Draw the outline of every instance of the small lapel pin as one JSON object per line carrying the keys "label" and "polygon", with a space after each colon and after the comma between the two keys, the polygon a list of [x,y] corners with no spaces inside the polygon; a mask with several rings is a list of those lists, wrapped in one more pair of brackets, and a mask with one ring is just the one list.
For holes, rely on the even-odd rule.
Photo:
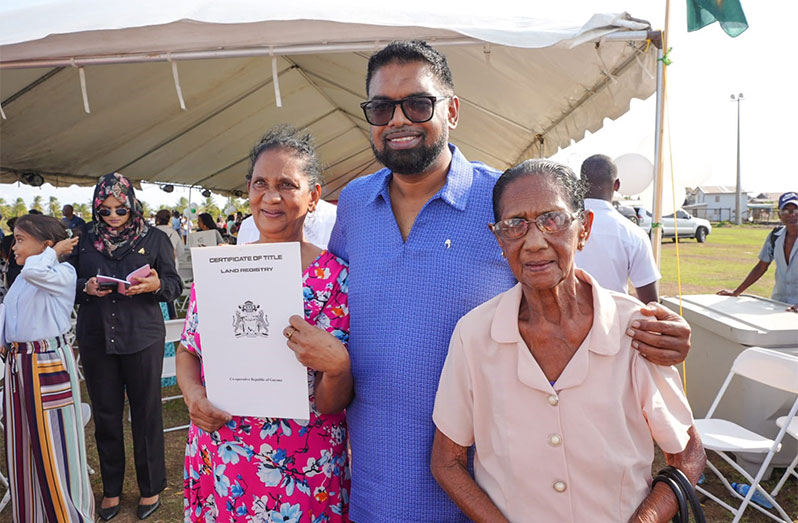
{"label": "small lapel pin", "polygon": [[146,252],[144,248],[143,247],[139,249],[138,253],[144,255],[142,254],[146,254]]}
{"label": "small lapel pin", "polygon": [[444,243],[447,249],[451,248],[451,243],[452,243],[450,239],[446,239]]}

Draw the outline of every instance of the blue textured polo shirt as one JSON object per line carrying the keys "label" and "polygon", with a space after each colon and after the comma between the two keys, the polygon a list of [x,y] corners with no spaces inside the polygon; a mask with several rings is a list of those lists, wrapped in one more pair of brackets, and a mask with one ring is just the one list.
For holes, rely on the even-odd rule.
{"label": "blue textured polo shirt", "polygon": [[469,163],[456,147],[449,145],[453,155],[446,183],[421,209],[407,238],[404,242],[390,204],[389,185],[392,176],[388,168],[351,182],[340,194],[337,219],[329,244],[330,251],[349,262],[350,351],[355,392],[354,400],[347,410],[352,456],[352,477],[350,517],[354,522],[449,522],[467,520],[432,477],[429,465],[435,427],[432,418],[435,394],[451,336],[457,321],[468,311],[514,285],[515,281],[488,226],[492,220],[492,189],[500,173],[480,163]]}

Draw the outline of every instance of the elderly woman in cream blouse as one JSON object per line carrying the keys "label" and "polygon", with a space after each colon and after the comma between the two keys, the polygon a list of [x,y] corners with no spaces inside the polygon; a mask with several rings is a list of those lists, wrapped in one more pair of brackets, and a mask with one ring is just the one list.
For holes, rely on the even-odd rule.
{"label": "elderly woman in cream blouse", "polygon": [[[634,350],[624,331],[644,305],[631,297],[602,289],[590,275],[574,267],[574,254],[588,240],[593,214],[583,209],[583,187],[567,167],[548,161],[530,160],[506,171],[498,180],[493,193],[495,224],[491,226],[519,283],[511,289],[471,311],[456,326],[441,378],[433,415],[437,430],[430,465],[438,483],[473,521],[571,521],[575,522],[668,521],[677,511],[676,499],[664,483],[651,488],[654,441],[664,450],[667,463],[681,469],[695,485],[703,469],[705,457],[676,369],[652,364]],[[474,479],[467,470],[467,449],[475,445]]]}

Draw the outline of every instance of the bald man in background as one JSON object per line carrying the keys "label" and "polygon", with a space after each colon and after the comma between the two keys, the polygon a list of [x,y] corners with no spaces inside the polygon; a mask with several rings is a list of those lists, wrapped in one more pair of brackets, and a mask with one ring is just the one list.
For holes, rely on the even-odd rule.
{"label": "bald man in background", "polygon": [[603,288],[628,294],[627,282],[631,281],[639,300],[645,303],[658,301],[657,282],[661,277],[654,260],[650,240],[643,230],[616,210],[612,204],[613,194],[620,189],[620,181],[617,176],[617,168],[612,160],[604,155],[594,155],[584,161],[581,168],[581,177],[589,186],[584,203],[586,210],[591,210],[594,215],[592,230],[584,249],[577,253],[575,261],[577,266],[592,275]]}

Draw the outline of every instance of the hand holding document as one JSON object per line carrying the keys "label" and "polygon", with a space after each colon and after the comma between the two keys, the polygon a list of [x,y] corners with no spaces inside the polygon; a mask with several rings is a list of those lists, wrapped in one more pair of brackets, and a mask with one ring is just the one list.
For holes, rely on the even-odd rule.
{"label": "hand holding document", "polygon": [[288,347],[281,331],[292,315],[304,315],[300,250],[298,242],[193,248],[191,252],[207,398],[213,405],[234,415],[280,418],[309,419],[308,372]]}
{"label": "hand holding document", "polygon": [[99,290],[115,290],[120,294],[126,294],[127,289],[138,283],[140,278],[149,277],[151,272],[149,264],[145,264],[145,265],[128,274],[124,280],[109,276],[105,276],[98,273],[97,275],[97,279]]}

